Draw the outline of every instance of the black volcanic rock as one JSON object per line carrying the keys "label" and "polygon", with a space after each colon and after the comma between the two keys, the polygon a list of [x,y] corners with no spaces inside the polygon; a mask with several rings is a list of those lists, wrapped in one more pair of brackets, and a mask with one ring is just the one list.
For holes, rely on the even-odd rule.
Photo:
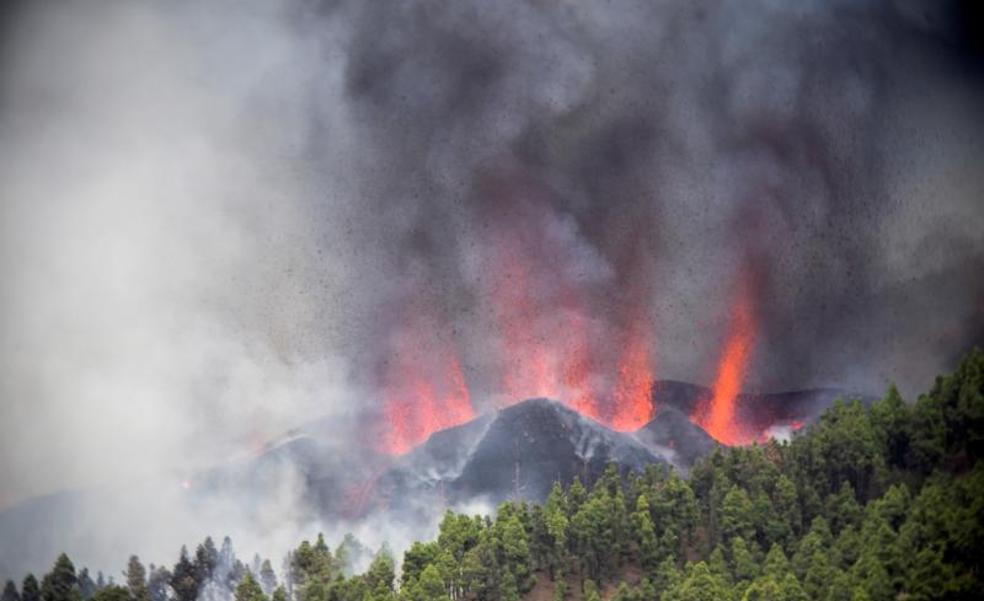
{"label": "black volcanic rock", "polygon": [[500,499],[516,494],[523,499],[544,500],[554,481],[571,482],[576,475],[587,481],[594,481],[610,462],[625,470],[641,470],[648,464],[666,461],[625,434],[617,433],[555,402],[544,399],[531,399],[500,411],[475,449],[459,477],[452,482],[452,490],[461,497],[484,495]]}
{"label": "black volcanic rock", "polygon": [[433,433],[424,443],[411,451],[400,464],[406,468],[416,471],[420,477],[435,480],[444,480],[453,479],[460,475],[472,452],[475,445],[484,437],[495,418],[495,413],[485,413],[464,424]]}
{"label": "black volcanic rock", "polygon": [[654,419],[634,433],[637,439],[651,449],[665,448],[670,450],[672,462],[679,468],[686,470],[699,459],[712,451],[718,443],[704,430],[691,422],[687,415],[675,407],[667,406],[660,410]]}
{"label": "black volcanic rock", "polygon": [[647,464],[667,462],[663,458],[630,435],[612,431],[556,402],[541,398],[528,400],[461,426],[437,433],[421,448],[407,456],[380,480],[381,496],[389,499],[388,506],[398,505],[403,499],[419,499],[429,490],[447,504],[461,503],[480,498],[492,503],[515,497],[538,501],[545,500],[554,481],[569,483],[576,477],[589,482],[599,477],[610,462],[624,471],[644,469]]}
{"label": "black volcanic rock", "polygon": [[713,393],[709,388],[685,382],[670,380],[657,380],[653,383],[652,392],[652,398],[654,405],[657,409],[668,407],[674,408],[689,416],[699,403],[712,397]]}

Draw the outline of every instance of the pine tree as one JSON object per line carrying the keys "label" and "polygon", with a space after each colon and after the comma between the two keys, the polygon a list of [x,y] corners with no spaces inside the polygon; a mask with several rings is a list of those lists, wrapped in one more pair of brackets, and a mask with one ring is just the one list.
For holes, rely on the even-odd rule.
{"label": "pine tree", "polygon": [[3,590],[2,596],[0,596],[0,601],[21,601],[20,595],[15,584],[12,580],[7,580]]}
{"label": "pine tree", "polygon": [[572,517],[580,508],[587,498],[588,494],[579,477],[576,476],[568,491],[566,512],[568,517]]}
{"label": "pine tree", "polygon": [[829,555],[825,550],[819,549],[814,552],[802,583],[804,591],[813,599],[819,599],[823,598],[830,583],[834,572],[830,564]]}
{"label": "pine tree", "polygon": [[78,578],[78,587],[83,601],[89,601],[94,595],[97,590],[96,584],[92,579],[87,568],[83,568],[79,571]]}
{"label": "pine tree", "polygon": [[265,594],[272,594],[278,585],[276,574],[273,569],[269,559],[265,559],[261,563],[259,570],[259,579]]}
{"label": "pine tree", "polygon": [[172,588],[176,596],[176,601],[196,601],[199,590],[199,583],[195,566],[189,558],[187,548],[182,546],[178,561],[173,568],[170,583]]}
{"label": "pine tree", "polygon": [[615,593],[610,601],[635,601],[634,591],[631,590],[626,582],[622,580],[617,588]]}
{"label": "pine tree", "polygon": [[126,582],[126,586],[130,593],[132,601],[150,601],[150,595],[147,585],[146,570],[136,555],[131,555],[128,562],[127,569],[124,573]]}
{"label": "pine tree", "polygon": [[732,570],[735,580],[740,581],[752,582],[758,575],[758,565],[748,548],[743,538],[739,537],[735,537],[732,542],[731,553]]}
{"label": "pine tree", "polygon": [[645,494],[639,494],[636,504],[636,510],[632,516],[632,520],[641,563],[644,571],[650,571],[655,569],[662,558],[660,552],[660,546],[655,534],[655,530],[652,520],[649,503]]}
{"label": "pine tree", "polygon": [[753,581],[746,589],[741,597],[742,601],[785,601],[786,598],[785,593],[779,581],[773,575],[767,575]]}
{"label": "pine tree", "polygon": [[501,583],[498,597],[500,601],[519,601],[520,597],[516,578],[512,572],[508,570],[505,570],[502,575]]}
{"label": "pine tree", "polygon": [[784,552],[778,543],[774,543],[767,555],[764,563],[763,574],[774,578],[777,583],[791,570],[790,565]]}
{"label": "pine tree", "polygon": [[373,596],[374,601],[380,601],[390,598],[394,592],[395,575],[394,560],[388,548],[384,547],[377,552],[365,575],[366,582]]}
{"label": "pine tree", "polygon": [[802,532],[802,521],[799,503],[795,485],[791,479],[782,473],[777,480],[773,494],[773,502],[774,514],[773,518],[769,523],[769,537],[770,543],[777,542],[790,549],[793,538]]}
{"label": "pine tree", "polygon": [[151,601],[168,601],[171,574],[164,566],[154,568],[152,565],[149,573],[147,586]]}
{"label": "pine tree", "polygon": [[129,591],[125,587],[109,584],[98,591],[93,597],[93,601],[130,601]]}
{"label": "pine tree", "polygon": [[871,410],[871,416],[872,428],[881,447],[887,464],[896,468],[905,468],[909,462],[909,450],[911,435],[911,412],[894,384],[892,384],[885,397],[872,405]]}
{"label": "pine tree", "polygon": [[266,601],[267,597],[264,594],[260,585],[254,577],[251,571],[246,570],[245,574],[235,590],[235,601]]}
{"label": "pine tree", "polygon": [[857,527],[861,524],[862,510],[855,497],[855,492],[849,481],[843,481],[837,493],[828,497],[826,504],[826,515],[833,533],[837,534],[846,527]]}
{"label": "pine tree", "polygon": [[29,573],[24,579],[21,589],[21,601],[41,601],[40,590],[38,582],[33,574]]}
{"label": "pine tree", "polygon": [[42,579],[41,596],[43,601],[81,601],[81,593],[78,588],[75,569],[73,564],[66,554],[62,553],[58,557],[51,572]]}
{"label": "pine tree", "polygon": [[810,599],[801,586],[796,576],[792,573],[787,573],[780,583],[782,594],[782,598],[786,601],[810,601]]}
{"label": "pine tree", "polygon": [[730,599],[729,591],[725,583],[712,574],[706,563],[700,562],[689,566],[686,577],[678,584],[665,592],[661,599],[665,601],[720,601]]}
{"label": "pine tree", "polygon": [[597,586],[593,580],[588,579],[584,583],[584,601],[601,601],[601,599]]}
{"label": "pine tree", "polygon": [[413,585],[416,590],[416,594],[412,594],[415,601],[445,601],[448,597],[444,585],[439,572],[434,565],[427,565],[421,572],[418,580]]}
{"label": "pine tree", "polygon": [[351,576],[354,572],[354,565],[362,556],[366,552],[364,546],[351,533],[347,533],[340,544],[336,548],[334,555],[335,562],[335,566],[338,572],[346,576]]}
{"label": "pine tree", "polygon": [[556,571],[566,571],[568,567],[568,533],[570,525],[566,514],[564,498],[558,484],[555,483],[554,489],[548,498],[545,508],[544,515],[546,530],[548,537],[546,545],[548,549],[547,555],[549,575],[551,579],[555,579]]}
{"label": "pine tree", "polygon": [[402,585],[406,586],[418,579],[424,570],[429,566],[435,562],[440,552],[440,548],[437,543],[428,543],[414,542],[408,550],[404,553],[404,557],[402,573]]}
{"label": "pine tree", "polygon": [[211,537],[207,537],[196,549],[194,563],[196,583],[199,589],[207,581],[213,578],[219,562],[219,554]]}
{"label": "pine tree", "polygon": [[721,514],[721,532],[723,541],[729,543],[736,536],[740,536],[746,540],[751,540],[755,534],[755,523],[752,503],[746,491],[737,485],[733,485],[723,499]]}

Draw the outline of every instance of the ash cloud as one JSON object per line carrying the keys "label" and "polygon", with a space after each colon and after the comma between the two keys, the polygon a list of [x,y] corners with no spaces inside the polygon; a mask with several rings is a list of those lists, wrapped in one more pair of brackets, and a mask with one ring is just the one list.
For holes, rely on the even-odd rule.
{"label": "ash cloud", "polygon": [[[710,382],[737,282],[745,271],[754,274],[758,341],[749,385],[765,390],[836,384],[878,393],[891,378],[913,393],[981,337],[983,291],[973,276],[982,266],[981,156],[980,72],[965,61],[967,49],[950,11],[930,3],[778,2],[625,3],[594,7],[572,2],[456,3],[453,7],[421,3],[334,7],[336,18],[353,20],[345,73],[346,97],[375,164],[387,167],[362,190],[368,211],[394,213],[394,222],[367,220],[389,244],[373,250],[394,258],[394,275],[408,262],[422,263],[454,315],[466,316],[454,328],[471,359],[473,381],[491,370],[483,363],[499,332],[476,326],[494,310],[482,285],[498,267],[469,258],[488,254],[488,231],[496,232],[525,259],[540,287],[533,292],[541,324],[564,300],[560,291],[573,288],[615,346],[634,286],[643,288],[644,316],[653,322],[656,375]],[[560,244],[549,239],[555,223],[573,232]]]}
{"label": "ash cloud", "polygon": [[[497,401],[513,350],[501,322],[528,313],[524,335],[548,339],[567,335],[561,314],[582,317],[597,378],[611,377],[611,359],[635,321],[649,322],[655,376],[710,383],[740,277],[755,281],[756,346],[747,388],[771,390],[827,385],[879,393],[891,379],[913,394],[984,336],[984,233],[980,49],[949,5],[925,1],[617,1],[601,4],[540,0],[494,2],[104,2],[26,3],[7,11],[0,69],[0,266],[4,279],[0,333],[0,508],[58,489],[125,483],[140,473],[171,478],[228,460],[295,425],[323,415],[379,415],[379,384],[403,331],[405,307],[426,307],[432,328],[410,352],[426,366],[435,344],[454,346],[479,409]],[[526,278],[530,305],[503,309],[493,294]],[[128,548],[161,562],[177,549],[166,547]],[[294,516],[297,495],[284,493],[277,512]],[[199,537],[197,526],[169,531],[189,542]],[[332,435],[344,446],[353,434],[341,426]]]}

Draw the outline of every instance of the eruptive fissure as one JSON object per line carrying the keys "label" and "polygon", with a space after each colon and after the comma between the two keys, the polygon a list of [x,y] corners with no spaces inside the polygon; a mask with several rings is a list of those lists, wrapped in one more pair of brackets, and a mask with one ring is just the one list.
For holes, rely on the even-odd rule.
{"label": "eruptive fissure", "polygon": [[[546,306],[535,275],[541,268],[522,251],[522,244],[499,241],[489,259],[498,267],[487,281],[493,327],[504,345],[499,387],[502,393],[492,396],[494,406],[502,408],[532,397],[547,397],[564,403],[574,410],[617,431],[634,432],[652,420],[657,411],[652,351],[653,333],[640,286],[629,286],[622,304],[625,317],[614,347],[597,338],[598,323],[591,319],[572,286],[557,286],[553,306]],[[447,335],[449,327],[438,318],[440,312],[427,303],[415,302],[405,305],[404,320],[390,336],[391,354],[383,373],[385,431],[378,448],[393,455],[404,454],[437,431],[461,424],[475,417],[471,392],[454,343]],[[721,444],[746,445],[769,435],[767,431],[743,423],[738,403],[755,344],[754,289],[749,277],[741,276],[729,314],[726,333],[711,396],[697,404],[689,418]],[[602,350],[612,357],[608,364],[603,361]]]}

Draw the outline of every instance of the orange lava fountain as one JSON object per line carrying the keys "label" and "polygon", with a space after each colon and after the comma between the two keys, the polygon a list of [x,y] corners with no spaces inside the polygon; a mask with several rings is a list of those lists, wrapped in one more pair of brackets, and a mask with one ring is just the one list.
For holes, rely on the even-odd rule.
{"label": "orange lava fountain", "polygon": [[654,410],[652,396],[653,376],[651,366],[650,346],[647,323],[636,319],[631,327],[626,345],[618,362],[618,380],[614,394],[615,406],[609,425],[617,431],[635,431],[653,419]]}
{"label": "orange lava fountain", "polygon": [[557,265],[563,263],[563,248],[541,229],[545,218],[534,207],[520,204],[516,209],[524,212],[523,227],[506,230],[489,230],[483,246],[482,264],[485,271],[483,296],[487,305],[486,313],[491,319],[490,326],[500,341],[501,395],[497,401],[500,407],[534,397],[544,397],[564,402],[579,412],[595,419],[600,418],[592,377],[592,366],[588,330],[591,326],[578,287],[569,282]]}
{"label": "orange lava fountain", "polygon": [[733,308],[728,335],[723,354],[720,361],[711,399],[698,407],[691,419],[718,441],[727,445],[739,445],[751,443],[755,438],[755,433],[750,433],[743,426],[737,416],[737,398],[742,388],[753,349],[755,336],[751,293],[748,283],[743,279],[739,296]]}
{"label": "orange lava fountain", "polygon": [[377,446],[385,453],[397,455],[405,453],[428,438],[433,432],[465,423],[475,417],[468,387],[453,343],[437,334],[446,330],[432,312],[426,310],[423,303],[414,303],[413,310],[406,310],[411,316],[392,337],[391,344],[392,353],[383,373],[383,409],[386,429]]}
{"label": "orange lava fountain", "polygon": [[397,455],[403,454],[424,441],[434,432],[465,423],[474,417],[469,393],[459,363],[452,357],[446,367],[445,375],[441,376],[432,371],[429,378],[414,374],[413,363],[393,369],[395,384],[386,388],[385,415],[389,429],[382,441],[382,451]]}
{"label": "orange lava fountain", "polygon": [[592,365],[584,320],[578,313],[569,317],[570,321],[568,339],[564,347],[569,351],[562,367],[563,375],[563,383],[569,397],[567,401],[569,406],[580,413],[597,421],[603,421],[596,396],[591,387],[591,371]]}

